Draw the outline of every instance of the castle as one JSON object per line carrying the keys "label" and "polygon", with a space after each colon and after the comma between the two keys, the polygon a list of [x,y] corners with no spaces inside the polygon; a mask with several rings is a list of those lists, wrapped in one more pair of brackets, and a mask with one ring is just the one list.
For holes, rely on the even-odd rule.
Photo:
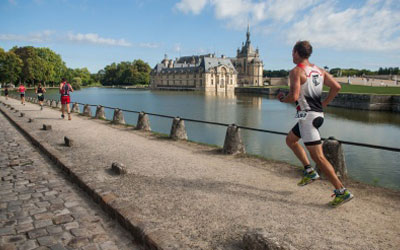
{"label": "castle", "polygon": [[238,49],[236,57],[230,58],[224,56],[218,57],[213,54],[187,56],[178,58],[176,60],[168,59],[166,55],[163,60],[154,67],[150,74],[150,84],[152,89],[169,89],[198,90],[210,92],[233,92],[235,87],[248,86],[263,86],[263,63],[260,59],[258,49],[254,50],[251,44],[249,26],[246,35],[246,42],[242,44],[241,49]]}

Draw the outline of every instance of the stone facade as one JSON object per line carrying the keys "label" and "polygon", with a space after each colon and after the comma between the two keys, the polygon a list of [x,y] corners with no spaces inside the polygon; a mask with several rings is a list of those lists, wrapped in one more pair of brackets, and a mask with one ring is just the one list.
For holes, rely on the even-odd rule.
{"label": "stone facade", "polygon": [[154,67],[150,75],[150,84],[152,89],[196,90],[211,92],[224,93],[234,92],[235,87],[242,86],[262,86],[263,82],[263,64],[259,57],[258,49],[254,51],[250,41],[250,33],[248,28],[246,43],[242,43],[242,48],[238,49],[236,58],[228,58],[224,56],[218,57],[213,54],[187,56],[178,58],[176,60],[168,59],[166,55],[164,59]]}
{"label": "stone facade", "polygon": [[242,48],[237,50],[237,54],[236,58],[231,59],[238,73],[238,86],[244,87],[251,86],[263,86],[263,63],[259,56],[259,52],[258,47],[255,51],[253,47],[252,47],[250,39],[250,32],[248,27],[246,35],[246,42],[242,44]]}

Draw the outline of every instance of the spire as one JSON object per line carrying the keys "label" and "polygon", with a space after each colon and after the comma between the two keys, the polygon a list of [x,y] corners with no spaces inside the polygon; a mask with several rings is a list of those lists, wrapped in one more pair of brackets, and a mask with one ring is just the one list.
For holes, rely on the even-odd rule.
{"label": "spire", "polygon": [[246,42],[246,43],[250,42],[250,34],[249,25],[248,23],[246,37],[247,37]]}

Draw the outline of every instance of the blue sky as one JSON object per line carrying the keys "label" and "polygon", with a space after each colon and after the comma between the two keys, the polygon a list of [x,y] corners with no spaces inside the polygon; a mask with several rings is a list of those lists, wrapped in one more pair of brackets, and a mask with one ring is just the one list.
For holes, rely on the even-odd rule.
{"label": "blue sky", "polygon": [[235,56],[237,48],[244,42],[247,24],[250,25],[252,45],[259,48],[265,69],[292,69],[291,50],[296,40],[309,40],[315,49],[310,61],[321,66],[348,68],[364,68],[376,70],[380,67],[400,67],[400,0],[375,0],[363,1],[333,0],[329,1],[313,0],[117,0],[0,0],[0,46],[7,51],[14,46],[23,46],[48,47],[58,53],[70,68],[78,68],[87,67],[93,74],[112,62],[131,61],[141,59],[149,63],[151,68],[167,54],[169,58],[195,54],[214,53],[218,55]]}

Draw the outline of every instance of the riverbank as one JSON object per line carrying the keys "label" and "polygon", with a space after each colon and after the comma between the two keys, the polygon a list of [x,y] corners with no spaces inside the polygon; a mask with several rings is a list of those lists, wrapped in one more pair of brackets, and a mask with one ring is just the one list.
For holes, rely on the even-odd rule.
{"label": "riverbank", "polygon": [[[108,121],[100,120],[74,115],[72,122],[59,118],[60,112],[47,107],[41,112],[38,106],[29,103],[23,106],[16,100],[0,97],[1,101],[11,105],[25,114],[24,118],[1,105],[2,111],[36,141],[40,148],[55,156],[54,160],[63,165],[71,176],[94,197],[138,237],[145,243],[161,249],[244,249],[242,239],[245,234],[260,229],[267,238],[273,238],[277,242],[299,249],[396,249],[400,242],[400,192],[349,181],[345,185],[356,195],[354,200],[337,209],[329,208],[331,185],[326,181],[319,181],[302,188],[296,185],[301,175],[301,171],[288,164],[247,157],[221,155],[217,149],[184,141],[173,141],[127,127],[111,125]],[[110,173],[109,168],[113,161],[124,163],[129,174],[118,176]],[[73,147],[65,147],[62,142],[65,135],[75,140]],[[43,124],[52,125],[52,130],[41,130]],[[26,122],[30,118],[35,120],[31,123]]]}
{"label": "riverbank", "polygon": [[[367,110],[376,111],[383,111],[400,112],[400,95],[387,95],[365,94],[339,93],[335,98],[328,106],[337,107],[355,109]],[[271,88],[258,88],[254,87],[248,88],[242,87],[234,89],[236,93],[248,93],[266,95],[270,95],[275,96],[280,91],[287,93],[290,91],[286,88],[273,87]],[[322,98],[326,98],[327,92],[323,92]]]}

